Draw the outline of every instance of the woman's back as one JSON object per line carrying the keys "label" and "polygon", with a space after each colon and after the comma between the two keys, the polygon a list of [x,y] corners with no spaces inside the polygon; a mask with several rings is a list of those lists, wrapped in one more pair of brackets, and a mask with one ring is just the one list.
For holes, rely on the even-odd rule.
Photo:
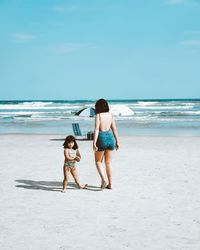
{"label": "woman's back", "polygon": [[110,130],[112,123],[113,118],[111,113],[107,112],[103,112],[105,113],[99,113],[99,122],[100,120],[99,129],[101,131],[106,131]]}

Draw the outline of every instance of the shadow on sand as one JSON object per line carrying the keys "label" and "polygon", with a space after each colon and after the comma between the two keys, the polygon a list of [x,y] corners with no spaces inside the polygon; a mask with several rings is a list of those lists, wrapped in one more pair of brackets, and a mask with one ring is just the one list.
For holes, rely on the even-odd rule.
{"label": "shadow on sand", "polygon": [[[50,139],[50,141],[63,141],[64,143],[65,139],[66,138],[52,138],[54,139]],[[76,141],[92,141],[86,138],[76,138]]]}
{"label": "shadow on sand", "polygon": [[54,139],[50,139],[50,141],[65,141],[65,138],[52,138]]}
{"label": "shadow on sand", "polygon": [[[21,179],[19,180],[15,180],[16,182],[21,183],[23,183],[20,185],[16,185],[16,187],[21,188],[36,190],[52,191],[59,192],[62,190],[62,182],[50,181],[41,181],[25,180]],[[84,190],[95,191],[101,191],[100,187],[88,185],[87,186]],[[69,190],[79,190],[76,184],[72,182],[69,182],[67,188]]]}

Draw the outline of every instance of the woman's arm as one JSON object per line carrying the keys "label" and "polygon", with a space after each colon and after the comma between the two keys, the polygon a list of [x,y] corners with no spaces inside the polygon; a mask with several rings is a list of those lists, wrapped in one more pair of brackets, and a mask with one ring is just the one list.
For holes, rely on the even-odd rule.
{"label": "woman's arm", "polygon": [[95,125],[94,132],[93,147],[94,151],[98,150],[97,149],[96,144],[99,132],[100,121],[99,118],[99,114],[96,114],[95,117]]}
{"label": "woman's arm", "polygon": [[119,147],[119,141],[118,134],[115,121],[114,117],[112,117],[112,119],[111,128],[116,141],[116,149],[120,148]]}
{"label": "woman's arm", "polygon": [[70,158],[68,149],[64,149],[64,155],[65,159],[69,161],[73,161],[76,157],[71,157]]}

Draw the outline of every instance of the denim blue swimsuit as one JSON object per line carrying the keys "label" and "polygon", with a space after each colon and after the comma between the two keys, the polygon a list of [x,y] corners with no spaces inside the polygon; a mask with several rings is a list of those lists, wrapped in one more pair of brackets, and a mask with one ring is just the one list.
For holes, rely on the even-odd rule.
{"label": "denim blue swimsuit", "polygon": [[107,130],[109,131],[99,131],[99,132],[96,145],[98,149],[98,151],[103,151],[107,149],[112,150],[114,150],[115,146],[115,140],[113,135],[112,130]]}

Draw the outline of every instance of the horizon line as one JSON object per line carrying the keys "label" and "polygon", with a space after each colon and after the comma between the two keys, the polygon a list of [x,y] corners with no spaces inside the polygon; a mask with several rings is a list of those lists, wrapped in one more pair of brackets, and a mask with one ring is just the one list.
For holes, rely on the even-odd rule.
{"label": "horizon line", "polygon": [[[53,101],[60,102],[58,101],[66,102],[64,101],[71,102],[80,102],[78,101],[85,102],[83,101],[96,102],[94,101],[98,100],[102,98],[96,98],[98,99],[93,100],[95,99],[4,99],[6,100],[0,99],[0,102],[10,102],[14,101],[23,102],[27,101],[28,102],[33,102],[45,101],[43,102]],[[176,101],[191,100],[200,100],[200,98],[137,98],[132,99],[128,98],[118,99],[111,99],[103,98],[105,99],[109,102],[110,101],[115,101],[113,102],[122,101],[167,101],[172,100]]]}

